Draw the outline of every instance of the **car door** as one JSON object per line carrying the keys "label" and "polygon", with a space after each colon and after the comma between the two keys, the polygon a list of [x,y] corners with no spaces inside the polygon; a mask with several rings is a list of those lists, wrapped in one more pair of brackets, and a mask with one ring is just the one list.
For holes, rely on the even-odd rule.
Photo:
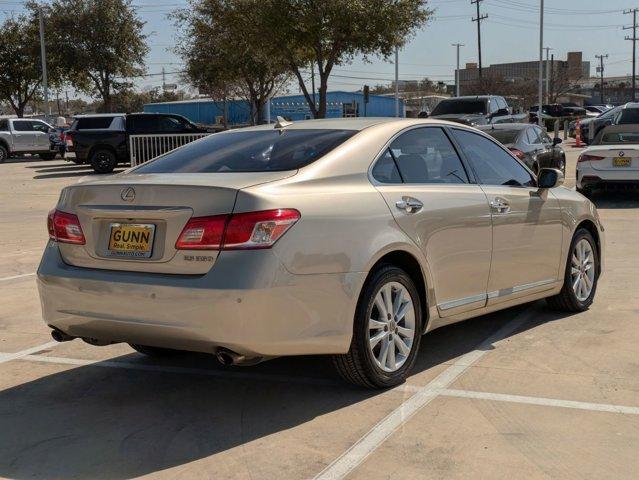
{"label": "car door", "polygon": [[428,286],[434,290],[439,314],[444,317],[483,307],[486,303],[486,289],[490,268],[491,246],[491,220],[487,199],[481,188],[473,181],[468,169],[463,163],[444,129],[435,126],[413,128],[405,131],[396,137],[375,164],[371,173],[377,188],[384,197],[396,221],[403,230],[419,247],[426,257],[433,284]]}
{"label": "car door", "polygon": [[[551,140],[539,126],[532,126],[528,128],[528,133],[534,148],[537,166],[537,171],[534,173],[538,173],[538,169],[548,167],[553,164],[553,146]],[[548,143],[546,140],[547,137]]]}
{"label": "car door", "polygon": [[50,135],[49,131],[51,127],[47,124],[41,121],[33,120],[32,122],[32,126],[34,134],[34,149],[41,151],[49,151],[51,148],[51,144]]}
{"label": "car door", "polygon": [[35,139],[35,133],[33,130],[32,122],[28,120],[14,120],[12,123],[13,151],[18,152],[28,152],[34,149]]}
{"label": "car door", "polygon": [[466,130],[454,129],[454,135],[488,199],[492,217],[492,259],[487,291],[489,305],[506,301],[550,288],[557,280],[560,273],[560,260],[562,240],[561,211],[559,202],[548,189],[541,190],[536,187],[534,177],[510,153],[486,136]]}

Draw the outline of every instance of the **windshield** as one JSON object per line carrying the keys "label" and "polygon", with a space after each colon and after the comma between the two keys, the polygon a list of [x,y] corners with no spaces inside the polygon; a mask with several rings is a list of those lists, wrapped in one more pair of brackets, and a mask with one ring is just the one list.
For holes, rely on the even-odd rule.
{"label": "windshield", "polygon": [[611,132],[607,133],[604,133],[598,141],[593,143],[601,145],[604,144],[639,144],[639,132]]}
{"label": "windshield", "polygon": [[482,100],[443,100],[435,108],[432,113],[433,116],[451,114],[486,114],[486,102]]}
{"label": "windshield", "polygon": [[492,130],[483,130],[488,134],[503,144],[510,144],[515,143],[518,136],[521,130],[500,130],[494,129]]}
{"label": "windshield", "polygon": [[282,131],[273,129],[269,130],[234,131],[214,134],[175,150],[135,169],[134,173],[201,173],[224,172],[256,172],[296,170],[313,162],[332,150],[357,133],[353,130],[299,129]]}

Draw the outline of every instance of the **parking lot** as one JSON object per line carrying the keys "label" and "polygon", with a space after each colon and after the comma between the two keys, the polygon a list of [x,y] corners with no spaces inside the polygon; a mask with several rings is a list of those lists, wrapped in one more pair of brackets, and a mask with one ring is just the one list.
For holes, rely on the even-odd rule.
{"label": "parking lot", "polygon": [[[0,164],[0,477],[20,479],[123,478],[135,477],[256,479],[358,478],[636,478],[639,471],[639,359],[637,355],[639,298],[637,239],[639,235],[639,194],[634,192],[599,193],[594,199],[607,232],[606,269],[591,310],[577,315],[557,314],[541,301],[439,329],[424,337],[416,366],[406,384],[386,391],[366,391],[341,382],[327,358],[315,357],[277,359],[252,367],[222,368],[212,356],[187,354],[161,361],[145,358],[124,344],[96,348],[79,341],[54,343],[41,316],[34,272],[47,239],[46,214],[55,205],[60,189],[91,173],[92,169],[61,160],[43,161],[27,157]],[[567,185],[572,188],[578,149],[567,143]]]}

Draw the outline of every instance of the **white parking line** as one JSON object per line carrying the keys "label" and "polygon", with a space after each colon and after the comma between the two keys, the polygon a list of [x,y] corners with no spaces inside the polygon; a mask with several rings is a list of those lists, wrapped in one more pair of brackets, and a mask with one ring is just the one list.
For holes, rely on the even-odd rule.
{"label": "white parking line", "polygon": [[28,277],[36,275],[35,271],[34,273],[30,273],[17,275],[6,277],[0,278],[0,282],[5,281]]}
{"label": "white parking line", "polygon": [[60,344],[56,341],[52,341],[47,343],[34,347],[27,349],[14,353],[0,353],[0,363],[4,363],[10,361],[27,357],[35,353],[39,352],[43,350],[50,349]]}
{"label": "white parking line", "polygon": [[545,406],[603,412],[639,415],[639,407],[634,407],[611,404],[606,404],[566,400],[549,398],[482,392],[451,389],[445,389],[440,392],[440,395],[445,396],[487,400]]}
{"label": "white parking line", "polygon": [[356,468],[394,432],[405,423],[416,413],[428,404],[439,395],[440,391],[448,387],[463,373],[489,351],[493,344],[510,335],[535,314],[534,310],[526,310],[517,316],[480,344],[476,349],[465,354],[456,361],[433,380],[423,387],[419,388],[413,396],[409,398],[383,419],[314,478],[317,480],[342,479]]}

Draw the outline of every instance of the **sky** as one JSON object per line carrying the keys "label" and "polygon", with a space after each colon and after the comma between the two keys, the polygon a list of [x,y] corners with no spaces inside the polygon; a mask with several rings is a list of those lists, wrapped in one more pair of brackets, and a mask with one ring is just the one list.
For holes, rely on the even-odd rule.
{"label": "sky", "polygon": [[[545,0],[544,35],[544,47],[550,47],[556,59],[565,59],[568,51],[583,51],[583,60],[591,62],[591,75],[595,75],[595,55],[608,54],[605,64],[605,75],[612,76],[631,74],[632,42],[623,39],[633,31],[623,31],[622,26],[632,24],[632,15],[624,15],[623,10],[639,6],[639,0]],[[427,77],[434,81],[453,83],[456,53],[452,43],[464,43],[460,50],[460,63],[463,67],[466,62],[477,62],[477,23],[470,21],[476,14],[476,6],[469,0],[428,0],[428,6],[435,11],[429,23],[413,36],[399,54],[400,79],[411,80]],[[482,62],[484,66],[494,63],[537,60],[539,53],[539,0],[481,0],[481,14],[489,17],[481,23],[482,43]],[[150,49],[147,60],[147,69],[150,76],[135,82],[139,88],[147,89],[162,84],[161,70],[165,68],[167,84],[179,81],[177,72],[182,68],[182,60],[169,50],[175,43],[176,29],[169,15],[174,9],[188,5],[186,0],[133,0],[139,15],[146,22],[145,31],[149,36]],[[392,62],[374,58],[370,64],[356,58],[353,64],[337,66],[329,83],[330,90],[358,90],[365,84],[373,85],[387,83],[394,78],[394,66]],[[23,0],[0,0],[0,20],[22,11]],[[298,86],[291,84],[289,93],[298,93]]]}

